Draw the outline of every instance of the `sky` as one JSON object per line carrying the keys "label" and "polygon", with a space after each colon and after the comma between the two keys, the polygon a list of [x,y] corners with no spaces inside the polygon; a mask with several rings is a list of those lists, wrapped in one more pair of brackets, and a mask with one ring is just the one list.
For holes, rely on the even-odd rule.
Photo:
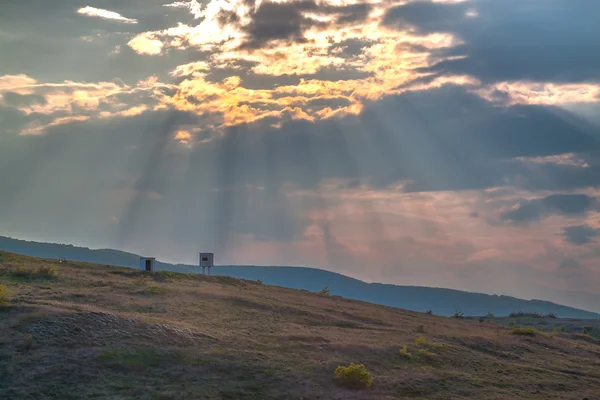
{"label": "sky", "polygon": [[166,0],[8,0],[0,4],[0,235],[33,240],[122,249],[173,262],[196,263],[198,251],[215,251],[217,264],[310,266],[337,272],[371,282],[432,286],[543,299],[600,311],[600,25],[598,0],[294,0],[215,0],[170,2]]}

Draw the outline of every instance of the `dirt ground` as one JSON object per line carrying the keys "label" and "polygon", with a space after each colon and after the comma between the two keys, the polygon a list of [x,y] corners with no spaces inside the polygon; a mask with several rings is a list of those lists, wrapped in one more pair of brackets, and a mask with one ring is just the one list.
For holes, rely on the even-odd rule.
{"label": "dirt ground", "polygon": [[[530,331],[516,336],[515,328],[488,321],[441,317],[297,290],[293,290],[225,277],[167,273],[144,273],[125,268],[31,258],[0,252],[0,282],[8,291],[6,306],[0,308],[0,399],[387,399],[600,399],[600,340],[579,333]],[[362,362],[374,378],[371,389],[351,390],[340,387],[333,378],[336,366]]]}

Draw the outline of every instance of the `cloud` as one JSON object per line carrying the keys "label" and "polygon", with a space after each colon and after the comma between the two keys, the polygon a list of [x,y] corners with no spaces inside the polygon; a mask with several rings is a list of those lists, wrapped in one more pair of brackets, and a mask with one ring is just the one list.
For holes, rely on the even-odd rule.
{"label": "cloud", "polygon": [[600,12],[600,4],[593,0],[583,0],[575,3],[563,0],[536,0],[525,2],[514,0],[499,1],[493,0],[469,0],[461,2],[450,2],[416,1],[394,7],[386,11],[383,24],[398,29],[412,29],[423,33],[444,32],[459,36],[462,40],[461,44],[445,51],[445,55],[452,57],[424,69],[430,72],[455,74],[466,73],[486,82],[495,82],[521,80],[549,82],[568,82],[597,81],[600,76],[600,55],[598,43],[593,38],[600,36],[600,28],[593,17]]}
{"label": "cloud", "polygon": [[78,9],[77,13],[88,16],[118,21],[119,22],[130,24],[137,24],[138,22],[137,20],[124,17],[118,13],[111,11],[88,6]]}
{"label": "cloud", "polygon": [[588,225],[580,225],[576,226],[570,226],[564,228],[564,235],[567,240],[571,243],[577,245],[583,245],[589,243],[592,239],[600,234],[600,230],[592,228]]}
{"label": "cloud", "polygon": [[129,41],[127,44],[134,50],[139,54],[152,55],[157,55],[162,53],[163,47],[163,42],[156,38],[151,34],[140,34]]}
{"label": "cloud", "polygon": [[511,210],[504,212],[501,216],[502,219],[518,222],[525,222],[538,221],[542,218],[548,215],[555,214],[569,216],[579,216],[597,207],[598,203],[596,198],[588,196],[584,194],[555,194],[545,197],[532,200],[523,200]]}

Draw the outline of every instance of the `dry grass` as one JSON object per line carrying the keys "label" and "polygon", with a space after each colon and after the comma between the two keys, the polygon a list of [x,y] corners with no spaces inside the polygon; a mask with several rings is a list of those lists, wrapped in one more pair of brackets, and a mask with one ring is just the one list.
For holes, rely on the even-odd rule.
{"label": "dry grass", "polygon": [[[0,399],[220,399],[465,399],[594,399],[600,391],[600,346],[597,340],[581,334],[547,333],[532,336],[514,335],[512,329],[491,322],[481,323],[464,318],[445,318],[344,299],[224,277],[166,273],[145,274],[135,270],[68,261],[62,263],[1,253],[0,258],[0,283],[15,294],[10,307],[0,310]],[[335,369],[352,363],[364,365],[374,379],[370,389],[358,391],[346,389],[336,384]],[[54,265],[58,275],[50,278],[15,276],[16,267],[35,272],[45,265]]]}

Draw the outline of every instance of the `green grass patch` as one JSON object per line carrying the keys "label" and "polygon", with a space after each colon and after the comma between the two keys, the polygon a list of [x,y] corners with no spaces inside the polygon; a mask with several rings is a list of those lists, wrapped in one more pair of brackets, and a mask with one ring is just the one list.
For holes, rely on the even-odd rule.
{"label": "green grass patch", "polygon": [[96,358],[100,361],[112,365],[116,365],[128,368],[134,368],[153,367],[158,365],[167,359],[167,354],[159,352],[154,349],[137,349],[135,350],[106,350],[100,353]]}

